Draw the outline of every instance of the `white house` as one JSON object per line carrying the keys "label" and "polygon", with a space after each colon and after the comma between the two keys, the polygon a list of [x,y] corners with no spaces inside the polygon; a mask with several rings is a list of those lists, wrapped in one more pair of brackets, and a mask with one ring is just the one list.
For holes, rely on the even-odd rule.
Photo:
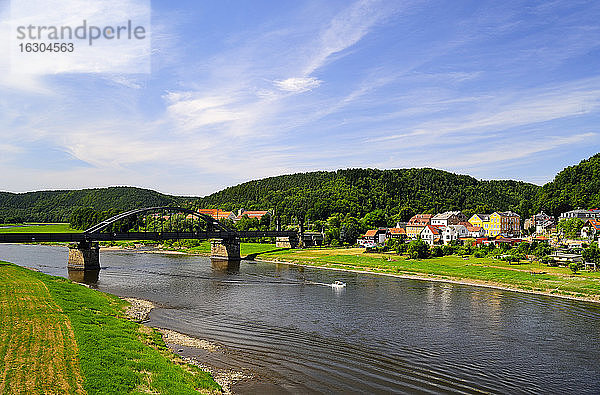
{"label": "white house", "polygon": [[598,219],[589,219],[581,230],[581,236],[584,238],[593,238],[596,234],[600,235],[600,220]]}
{"label": "white house", "polygon": [[437,227],[430,225],[426,225],[424,229],[420,233],[420,238],[431,246],[435,244],[439,244],[442,240],[442,231],[443,227]]}
{"label": "white house", "polygon": [[469,226],[465,226],[468,232],[468,237],[476,238],[480,238],[485,236],[486,232],[485,231],[482,227],[470,225]]}
{"label": "white house", "polygon": [[461,238],[465,238],[469,236],[469,233],[467,229],[464,225],[449,225],[442,230],[442,239],[444,244],[449,244],[453,241],[457,241]]}
{"label": "white house", "polygon": [[431,225],[437,226],[441,226],[456,225],[463,221],[467,221],[466,216],[459,211],[448,211],[440,214],[437,214],[431,218]]}

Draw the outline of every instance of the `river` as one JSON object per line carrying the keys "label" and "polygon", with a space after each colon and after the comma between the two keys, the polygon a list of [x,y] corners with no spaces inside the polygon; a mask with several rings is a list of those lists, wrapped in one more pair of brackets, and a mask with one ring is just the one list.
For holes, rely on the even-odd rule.
{"label": "river", "polygon": [[[159,305],[150,314],[148,325],[174,330],[218,344],[221,351],[197,353],[200,359],[221,369],[233,368],[253,374],[261,386],[240,385],[235,392],[323,393],[600,393],[600,305],[553,297],[470,286],[257,262],[242,262],[238,271],[214,270],[208,258],[195,256],[102,251],[100,276],[88,280],[97,289],[124,297],[147,299]],[[66,266],[67,249],[62,247],[25,245],[0,245],[0,259],[36,269],[48,274],[68,277]],[[337,280],[347,282],[347,288],[335,289],[327,285]]]}

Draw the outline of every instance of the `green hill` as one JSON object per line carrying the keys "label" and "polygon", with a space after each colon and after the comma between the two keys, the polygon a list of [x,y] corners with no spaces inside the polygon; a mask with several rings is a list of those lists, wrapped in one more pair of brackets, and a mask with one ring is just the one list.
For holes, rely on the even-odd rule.
{"label": "green hill", "polygon": [[595,208],[600,208],[600,153],[582,161],[577,165],[568,167],[558,173],[552,182],[548,183],[542,187],[537,198],[537,208],[546,210],[549,214],[557,216],[563,212],[578,208],[588,209]]}
{"label": "green hill", "polygon": [[239,184],[201,198],[188,198],[166,195],[150,190],[131,187],[118,187],[64,191],[44,191],[19,194],[0,192],[0,222],[12,222],[19,220],[46,222],[67,221],[74,210],[83,207],[90,207],[98,211],[123,211],[137,207],[173,205],[189,205],[206,208],[221,208],[226,210],[247,209],[275,209],[285,223],[291,222],[294,217],[304,216],[311,221],[324,220],[335,213],[360,218],[374,211],[390,225],[399,220],[406,220],[416,212],[434,213],[449,210],[461,210],[467,214],[500,210],[513,210],[525,218],[542,209],[555,215],[573,208],[589,208],[600,207],[600,153],[560,172],[553,181],[541,187],[528,183],[508,180],[482,181],[472,177],[429,168],[385,170],[371,169],[350,169],[327,172],[323,171],[277,176]]}
{"label": "green hill", "polygon": [[104,188],[77,190],[40,191],[17,194],[5,192],[0,192],[0,222],[8,223],[25,221],[38,222],[67,222],[72,212],[76,209],[82,207],[92,207],[99,211],[107,211],[111,209],[123,211],[138,207],[145,207],[178,204],[183,198],[165,195],[151,190],[132,187],[112,187]]}
{"label": "green hill", "polygon": [[405,220],[417,212],[433,213],[448,210],[462,210],[468,213],[502,210],[512,210],[528,216],[533,212],[536,195],[540,187],[532,184],[514,181],[480,181],[472,177],[428,168],[422,169],[381,170],[375,169],[350,169],[333,172],[314,172],[272,177],[240,184],[199,199],[197,205],[205,207],[219,207],[229,210],[243,207],[247,209],[274,208],[284,217],[296,216],[304,212],[310,220],[325,219],[335,213],[349,214],[359,218],[374,210],[383,210],[390,221]]}

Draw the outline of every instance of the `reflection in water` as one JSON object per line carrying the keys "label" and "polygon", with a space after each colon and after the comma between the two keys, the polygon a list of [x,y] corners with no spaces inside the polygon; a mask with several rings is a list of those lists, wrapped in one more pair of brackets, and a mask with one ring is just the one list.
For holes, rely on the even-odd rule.
{"label": "reflection in water", "polygon": [[[66,273],[66,248],[39,246],[0,245],[0,259],[35,268],[49,274],[58,275],[93,284],[100,290],[124,296],[151,300],[159,306],[150,315],[148,324],[174,330],[219,344],[222,353],[203,352],[202,362],[225,368],[245,369],[285,391],[293,393],[482,393],[561,393],[566,389],[574,393],[600,393],[600,305],[536,295],[444,283],[438,283],[258,262],[254,264],[214,262],[205,257],[117,252],[102,252],[102,271],[98,274]],[[345,282],[348,286],[338,290],[328,285],[337,280]]]}
{"label": "reflection in water", "polygon": [[232,273],[239,272],[240,266],[240,261],[238,260],[229,261],[229,260],[211,258],[211,265],[212,269],[219,272]]}
{"label": "reflection in water", "polygon": [[75,282],[89,285],[94,287],[97,285],[99,278],[100,270],[78,270],[68,269],[68,276],[69,280]]}

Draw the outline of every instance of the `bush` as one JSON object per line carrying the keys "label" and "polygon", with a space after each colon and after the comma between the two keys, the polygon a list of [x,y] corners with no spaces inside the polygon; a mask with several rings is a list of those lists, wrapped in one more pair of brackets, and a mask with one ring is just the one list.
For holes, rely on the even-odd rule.
{"label": "bush", "polygon": [[442,245],[443,255],[446,256],[454,254],[454,247],[451,245],[444,245],[443,247]]}
{"label": "bush", "polygon": [[575,275],[578,272],[579,268],[577,263],[573,262],[569,264],[569,268]]}
{"label": "bush", "polygon": [[429,245],[420,239],[416,239],[418,240],[411,241],[408,245],[407,251],[411,259],[423,259],[429,257]]}
{"label": "bush", "polygon": [[440,257],[444,255],[442,247],[438,246],[434,246],[431,250],[431,256],[434,257]]}

